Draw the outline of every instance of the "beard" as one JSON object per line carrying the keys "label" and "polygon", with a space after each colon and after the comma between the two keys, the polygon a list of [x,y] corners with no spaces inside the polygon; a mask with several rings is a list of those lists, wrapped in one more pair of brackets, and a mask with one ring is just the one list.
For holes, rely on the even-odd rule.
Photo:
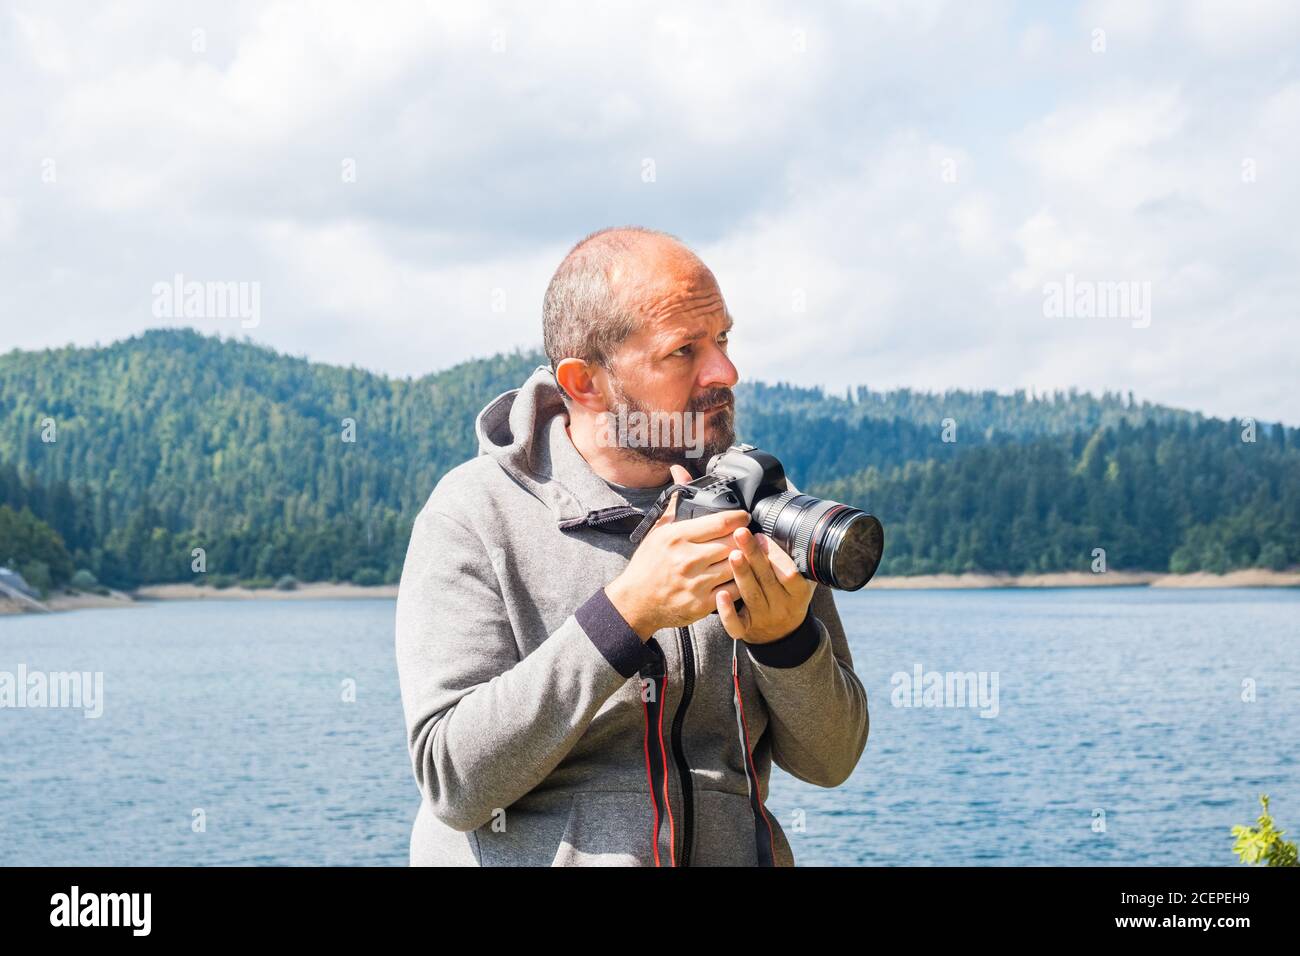
{"label": "beard", "polygon": [[[698,478],[711,456],[726,451],[735,441],[735,411],[734,396],[730,388],[717,388],[704,393],[689,402],[684,412],[673,413],[682,419],[682,428],[675,430],[664,429],[658,433],[661,437],[665,432],[679,441],[666,443],[653,442],[643,445],[617,445],[620,455],[634,461],[681,465]],[[639,412],[648,422],[667,415],[666,411],[652,409],[626,393],[618,382],[611,377],[611,385],[615,395],[614,413],[626,419]],[[724,406],[703,414],[704,410],[723,402]],[[693,428],[695,441],[689,443],[685,440]]]}

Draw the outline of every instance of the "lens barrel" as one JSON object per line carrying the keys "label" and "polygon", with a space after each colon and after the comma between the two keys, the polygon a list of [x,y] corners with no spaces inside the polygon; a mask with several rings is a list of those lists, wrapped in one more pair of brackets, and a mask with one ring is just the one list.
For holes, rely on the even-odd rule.
{"label": "lens barrel", "polygon": [[852,591],[862,588],[876,572],[883,550],[883,527],[874,516],[841,503],[793,492],[785,492],[756,501],[752,516],[767,535],[792,557],[798,570],[805,576],[836,589]]}

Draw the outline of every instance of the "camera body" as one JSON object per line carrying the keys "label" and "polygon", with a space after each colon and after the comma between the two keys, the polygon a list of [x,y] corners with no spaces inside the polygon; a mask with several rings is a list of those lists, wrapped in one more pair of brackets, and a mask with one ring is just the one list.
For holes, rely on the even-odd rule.
{"label": "camera body", "polygon": [[[688,484],[694,493],[679,495],[675,519],[682,520],[706,514],[737,509],[749,511],[753,519],[754,506],[759,500],[789,491],[783,465],[774,456],[750,444],[734,444],[725,452],[715,455],[708,461],[704,475]],[[761,532],[761,527],[751,519],[750,530],[755,533]]]}
{"label": "camera body", "polygon": [[781,462],[774,456],[748,444],[736,444],[710,459],[702,476],[690,482],[678,496],[675,521],[723,511],[746,510],[751,516],[749,531],[764,534],[784,549],[804,577],[840,590],[856,590],[865,585],[877,569],[883,550],[883,529],[877,518],[851,506],[790,491]]}

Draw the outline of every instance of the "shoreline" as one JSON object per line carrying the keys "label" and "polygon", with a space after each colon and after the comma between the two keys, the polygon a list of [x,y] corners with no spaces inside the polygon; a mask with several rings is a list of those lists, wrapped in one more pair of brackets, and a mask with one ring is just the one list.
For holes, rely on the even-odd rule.
{"label": "shoreline", "polygon": [[55,592],[40,602],[41,608],[27,608],[0,595],[0,617],[28,613],[58,612],[91,609],[138,607],[161,601],[205,601],[344,599],[396,599],[397,585],[362,586],[346,583],[300,583],[295,590],[251,589],[235,586],[223,589],[178,583],[143,586],[130,592],[112,590],[107,596],[86,592]]}
{"label": "shoreline", "polygon": [[[1201,589],[1300,587],[1300,569],[1280,572],[1262,569],[1245,569],[1219,575],[1201,572],[1180,575],[1156,572],[1110,571],[1105,573],[1067,572],[1019,575],[988,573],[941,574],[874,578],[866,588],[878,590],[964,590],[1135,587]],[[185,583],[147,585],[130,592],[113,591],[108,595],[59,592],[42,602],[46,611],[57,612],[93,608],[134,607],[154,602],[187,601],[307,600],[318,599],[396,599],[398,585],[365,586],[348,583],[315,582],[301,583],[294,590],[251,589],[235,586],[221,589]],[[21,605],[0,596],[0,615],[28,613]]]}
{"label": "shoreline", "polygon": [[392,599],[397,597],[397,585],[383,585],[365,586],[348,583],[316,582],[299,583],[293,590],[277,590],[273,588],[253,589],[235,586],[220,589],[183,583],[148,585],[137,588],[131,595],[138,601],[207,600],[211,601],[332,599]]}
{"label": "shoreline", "polygon": [[1137,587],[1188,589],[1218,589],[1260,587],[1300,587],[1300,571],[1281,572],[1262,569],[1242,569],[1221,575],[1202,572],[1175,574],[1159,572],[1111,571],[1102,573],[1080,572],[1060,572],[1014,575],[1003,573],[984,573],[942,574],[873,578],[866,587],[887,590],[1002,589]]}

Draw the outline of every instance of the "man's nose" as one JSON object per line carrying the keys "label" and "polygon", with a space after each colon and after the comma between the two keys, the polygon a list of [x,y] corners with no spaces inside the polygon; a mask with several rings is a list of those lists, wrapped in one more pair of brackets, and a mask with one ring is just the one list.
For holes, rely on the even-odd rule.
{"label": "man's nose", "polygon": [[709,352],[708,356],[701,370],[700,384],[702,388],[734,387],[738,380],[738,371],[723,350],[715,345]]}

